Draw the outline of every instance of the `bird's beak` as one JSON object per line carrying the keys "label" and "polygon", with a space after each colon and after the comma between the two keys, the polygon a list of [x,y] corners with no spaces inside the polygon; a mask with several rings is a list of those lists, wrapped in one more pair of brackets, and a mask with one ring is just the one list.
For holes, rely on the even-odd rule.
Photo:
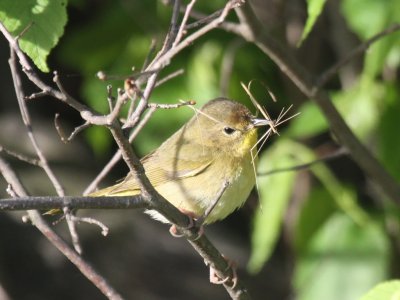
{"label": "bird's beak", "polygon": [[251,121],[252,124],[256,127],[266,126],[270,124],[271,122],[271,120],[265,119],[261,119],[253,118]]}

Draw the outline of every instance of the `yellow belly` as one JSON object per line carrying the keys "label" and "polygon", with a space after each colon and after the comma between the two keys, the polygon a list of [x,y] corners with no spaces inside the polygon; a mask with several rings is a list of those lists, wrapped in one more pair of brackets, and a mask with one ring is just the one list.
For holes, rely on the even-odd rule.
{"label": "yellow belly", "polygon": [[[250,156],[234,164],[223,164],[216,163],[205,172],[192,177],[177,181],[172,181],[156,187],[156,190],[167,200],[182,211],[190,212],[199,217],[203,215],[207,209],[211,205],[215,202],[215,198],[219,194],[226,180],[229,184],[217,204],[206,219],[205,223],[211,223],[224,218],[238,208],[242,206],[247,199],[255,183],[255,175]],[[166,220],[151,211],[152,216],[161,221]],[[228,170],[227,165],[232,167]],[[209,173],[214,175],[210,178]]]}

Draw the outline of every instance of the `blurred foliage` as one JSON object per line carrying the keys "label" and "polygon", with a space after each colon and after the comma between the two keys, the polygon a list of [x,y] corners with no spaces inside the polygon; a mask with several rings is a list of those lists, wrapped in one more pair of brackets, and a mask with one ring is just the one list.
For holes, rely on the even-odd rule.
{"label": "blurred foliage", "polygon": [[[275,253],[276,246],[283,236],[292,251],[295,267],[292,275],[294,290],[298,299],[357,299],[379,282],[392,278],[388,266],[397,253],[391,248],[387,220],[398,230],[400,222],[398,207],[373,189],[364,175],[354,175],[356,167],[347,161],[315,164],[307,171],[296,172],[292,171],[267,175],[263,173],[312,161],[319,158],[326,148],[335,148],[325,117],[312,102],[297,99],[298,95],[282,76],[280,72],[262,52],[253,45],[238,42],[236,37],[223,31],[213,31],[180,53],[162,73],[161,78],[183,67],[184,74],[171,80],[154,90],[150,101],[162,103],[176,103],[181,99],[194,99],[201,105],[210,99],[220,95],[222,64],[228,53],[235,51],[233,69],[229,79],[228,96],[252,107],[239,83],[257,79],[267,84],[280,101],[273,103],[262,84],[254,84],[252,90],[256,98],[267,108],[274,119],[282,107],[295,103],[295,110],[302,113],[282,128],[279,137],[270,138],[260,156],[258,187],[261,207],[255,212],[251,236],[252,252],[247,268],[253,273],[259,272]],[[169,25],[171,7],[165,6],[158,1],[111,1],[97,2],[74,0],[69,3],[77,18],[67,29],[55,52],[55,59],[68,70],[82,75],[80,95],[90,106],[103,113],[107,113],[106,84],[112,84],[114,93],[123,85],[123,78],[140,69],[149,51],[152,39],[156,39],[158,50]],[[400,50],[400,33],[396,32],[381,39],[370,47],[363,56],[361,70],[351,83],[340,82],[340,77],[328,88],[335,105],[351,128],[364,144],[379,157],[380,161],[394,177],[400,180],[400,140],[399,136],[400,94],[399,80]],[[342,0],[339,12],[359,44],[396,22],[400,22],[400,0]],[[134,147],[142,155],[154,149],[193,115],[190,109],[184,107],[176,110],[157,111],[135,140]],[[308,5],[308,17],[298,41],[311,52],[315,46],[308,39],[318,39],[316,19],[324,17],[324,0],[309,0]],[[56,44],[66,19],[61,8],[63,1],[36,1],[50,6],[50,2],[59,9],[48,9],[51,16],[60,16],[56,23],[45,27],[54,31],[47,35],[51,41],[33,40],[33,46]],[[29,21],[17,25],[18,17],[3,13],[22,9],[37,2],[0,0],[0,20],[9,19],[13,34],[18,34]],[[88,141],[98,156],[106,155],[113,141],[105,129],[94,127],[86,131]],[[384,300],[399,292],[398,281],[381,284],[361,299]],[[225,1],[199,1],[197,9],[207,13],[220,8]],[[99,69],[121,78],[107,82],[100,81],[94,76]],[[46,70],[45,57],[52,46],[42,46],[47,50],[36,63],[42,70]],[[332,59],[327,53],[319,64],[324,67],[335,64],[339,58]],[[296,210],[287,225],[285,221],[293,199],[296,199]],[[21,41],[21,48],[29,36],[37,29],[34,25]],[[305,186],[298,186],[297,181],[301,175]],[[330,47],[334,47],[336,41],[329,40]],[[329,34],[324,33],[324,39],[330,39]],[[400,243],[397,235],[395,242]]]}
{"label": "blurred foliage", "polygon": [[326,0],[307,0],[307,8],[308,16],[306,24],[305,24],[301,38],[299,42],[299,45],[305,40],[314,26],[317,19],[321,13],[325,4]]}
{"label": "blurred foliage", "polygon": [[385,279],[388,270],[389,244],[382,228],[378,225],[373,223],[363,226],[359,226],[346,216],[336,212],[318,229],[302,253],[298,255],[294,281],[295,288],[299,299],[325,299],[330,300],[339,299],[346,300],[357,299],[372,286]]}

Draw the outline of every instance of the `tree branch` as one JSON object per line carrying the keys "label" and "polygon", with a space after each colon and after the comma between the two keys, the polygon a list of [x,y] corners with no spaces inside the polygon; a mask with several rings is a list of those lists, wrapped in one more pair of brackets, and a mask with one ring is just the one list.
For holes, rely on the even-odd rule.
{"label": "tree branch", "polygon": [[128,209],[149,208],[147,201],[140,195],[129,196],[101,197],[65,196],[63,197],[53,196],[29,196],[14,198],[0,199],[0,211],[37,210],[61,209],[65,207],[72,209]]}
{"label": "tree branch", "polygon": [[[121,300],[122,298],[108,283],[97,271],[76,252],[70,248],[66,242],[55,233],[52,229],[43,219],[38,211],[34,210],[28,210],[28,214],[31,222],[49,241],[53,245],[78,268],[83,275],[87,278],[105,295],[110,299],[115,300]],[[8,183],[12,186],[13,191],[20,197],[28,197],[25,189],[15,173],[8,164],[7,164],[0,155],[0,172]]]}
{"label": "tree branch", "polygon": [[318,77],[316,85],[319,89],[323,87],[339,70],[341,68],[356,56],[366,51],[372,44],[386,36],[395,32],[396,31],[400,30],[400,24],[393,24],[386,29],[360,44],[355,48],[349,52],[347,56],[328,69]]}

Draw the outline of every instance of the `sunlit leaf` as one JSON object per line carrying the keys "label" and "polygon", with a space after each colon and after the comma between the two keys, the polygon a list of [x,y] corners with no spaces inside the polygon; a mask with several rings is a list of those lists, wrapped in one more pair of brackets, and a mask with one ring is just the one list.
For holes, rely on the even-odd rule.
{"label": "sunlit leaf", "polygon": [[294,282],[297,298],[301,300],[338,300],[353,300],[359,297],[374,285],[386,278],[388,274],[389,250],[389,243],[383,229],[373,222],[361,227],[356,224],[343,214],[336,214],[318,230],[318,232],[313,238],[308,248],[298,259],[295,271]]}
{"label": "sunlit leaf", "polygon": [[361,296],[360,300],[400,300],[400,280],[391,280],[393,281],[389,281],[381,283],[376,286],[370,291],[362,297]]}
{"label": "sunlit leaf", "polygon": [[35,64],[41,71],[46,72],[50,71],[46,61],[50,52],[58,42],[64,31],[64,27],[67,21],[66,6],[68,1],[64,0],[26,0],[22,1],[8,0],[0,0],[0,20],[11,33],[14,37],[18,35],[29,26],[29,28],[22,36],[19,41],[21,49],[32,59]]}

